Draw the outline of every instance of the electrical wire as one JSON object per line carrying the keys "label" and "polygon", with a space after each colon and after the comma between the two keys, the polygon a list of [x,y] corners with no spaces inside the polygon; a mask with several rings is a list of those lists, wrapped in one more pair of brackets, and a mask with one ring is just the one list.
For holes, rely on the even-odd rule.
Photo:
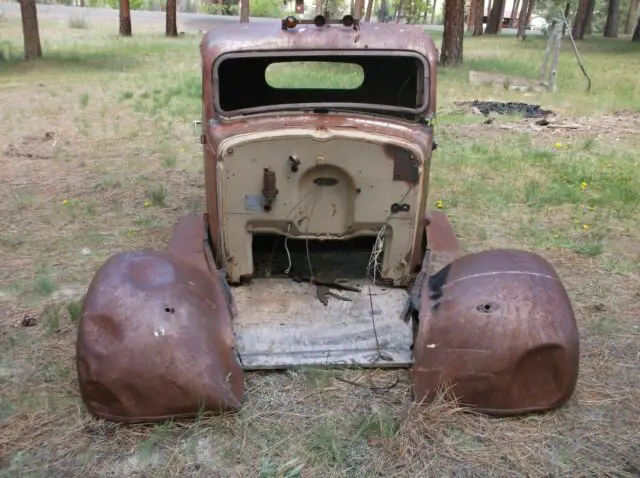
{"label": "electrical wire", "polygon": [[289,249],[288,248],[288,235],[290,231],[291,224],[289,222],[287,229],[287,236],[285,236],[284,245],[288,260],[288,266],[285,271],[285,274],[288,275],[291,269],[292,265],[292,261]]}

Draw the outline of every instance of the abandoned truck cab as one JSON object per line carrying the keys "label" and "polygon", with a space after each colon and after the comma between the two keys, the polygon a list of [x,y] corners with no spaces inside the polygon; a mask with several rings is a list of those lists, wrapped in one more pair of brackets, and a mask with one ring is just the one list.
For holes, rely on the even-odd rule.
{"label": "abandoned truck cab", "polygon": [[80,392],[89,411],[113,421],[138,422],[195,416],[199,411],[221,412],[241,408],[245,371],[313,365],[410,368],[415,400],[431,400],[443,382],[451,383],[462,404],[479,411],[505,415],[551,409],[566,403],[575,388],[578,371],[578,333],[571,303],[555,269],[539,255],[519,250],[494,250],[464,254],[445,213],[427,210],[436,102],[436,49],[433,41],[421,28],[395,24],[361,24],[349,16],[333,22],[321,16],[303,22],[288,16],[279,27],[271,23],[218,25],[201,40],[203,106],[201,124],[205,171],[206,211],[179,220],[165,251],[132,251],[115,254],[100,267],[88,288],[79,325],[76,355]]}
{"label": "abandoned truck cab", "polygon": [[422,262],[429,164],[433,141],[432,128],[429,123],[435,112],[436,49],[432,40],[416,28],[399,35],[397,29],[367,24],[358,29],[349,17],[341,24],[298,24],[292,19],[285,20],[279,32],[270,24],[214,29],[202,41],[205,163],[209,225],[219,266],[224,267],[231,284],[258,274],[254,249],[258,240],[264,245],[268,235],[308,241],[355,241],[359,238],[375,238],[383,225],[387,226],[379,279],[405,286]]}

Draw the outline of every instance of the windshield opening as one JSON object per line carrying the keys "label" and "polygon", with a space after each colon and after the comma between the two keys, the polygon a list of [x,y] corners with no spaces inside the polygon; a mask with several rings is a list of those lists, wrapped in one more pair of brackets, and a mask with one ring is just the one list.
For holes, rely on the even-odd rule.
{"label": "windshield opening", "polygon": [[364,110],[418,115],[428,108],[427,65],[422,56],[407,52],[337,52],[319,54],[280,51],[276,53],[245,53],[224,55],[214,65],[214,90],[216,107],[222,114],[237,115],[274,111],[314,109],[335,109]]}

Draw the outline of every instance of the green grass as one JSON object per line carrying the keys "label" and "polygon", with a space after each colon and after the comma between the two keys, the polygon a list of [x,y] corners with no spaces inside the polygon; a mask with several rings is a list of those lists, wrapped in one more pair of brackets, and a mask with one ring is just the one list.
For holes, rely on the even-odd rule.
{"label": "green grass", "polygon": [[[600,114],[621,109],[640,110],[640,84],[635,80],[633,71],[639,66],[638,54],[640,47],[632,42],[595,37],[578,43],[578,48],[587,72],[592,81],[591,91],[586,93],[587,82],[581,71],[568,38],[563,39],[556,78],[558,91],[554,93],[533,93],[527,96],[526,101],[541,104],[548,108],[572,115]],[[486,88],[461,89],[470,69],[513,75],[537,80],[544,57],[546,38],[532,36],[521,42],[511,37],[500,37],[485,36],[478,38],[466,38],[464,46],[465,58],[463,66],[454,70],[441,70],[439,75],[440,103],[444,95],[445,103],[451,100],[473,97],[473,93],[486,92]],[[501,92],[500,96],[509,101],[522,101],[521,92]]]}
{"label": "green grass", "polygon": [[[178,218],[204,209],[202,146],[191,122],[202,115],[198,34],[168,40],[162,36],[164,25],[134,24],[134,38],[117,38],[117,25],[73,28],[66,22],[41,22],[45,59],[29,64],[21,62],[20,23],[12,19],[0,27],[0,36],[10,39],[12,59],[0,65],[0,126],[5,142],[39,154],[38,158],[0,153],[3,186],[0,190],[0,434],[0,476],[216,476],[259,477],[408,476],[631,476],[637,468],[638,355],[640,184],[637,125],[640,93],[638,46],[622,40],[589,39],[578,45],[594,86],[589,94],[568,42],[564,41],[556,93],[522,93],[467,84],[470,68],[535,78],[544,53],[544,40],[532,37],[521,43],[510,37],[465,38],[465,64],[456,70],[439,69],[435,134],[439,147],[432,159],[430,208],[440,200],[468,251],[497,247],[525,248],[543,254],[557,269],[574,304],[582,338],[580,386],[570,404],[558,412],[512,419],[493,419],[463,413],[441,400],[429,407],[412,405],[409,379],[404,371],[327,370],[311,367],[279,373],[248,373],[242,411],[236,414],[155,425],[119,426],[90,417],[79,398],[75,373],[75,341],[84,293],[97,267],[115,251],[164,248]],[[457,100],[491,99],[537,103],[582,123],[578,130],[526,129],[517,118],[499,118],[491,125],[455,106]],[[280,75],[281,82],[321,81],[341,87],[354,76],[296,69]],[[394,383],[399,384],[385,393],[369,389],[369,385]],[[637,111],[632,119],[607,114],[622,109]],[[19,326],[26,317],[38,319],[32,327]],[[46,130],[54,131],[53,139],[44,141]]]}
{"label": "green grass", "polygon": [[317,62],[307,61],[303,62],[296,62],[276,63],[268,67],[265,73],[266,83],[275,88],[306,88],[329,89],[354,89],[361,85],[364,79],[364,71],[357,65],[345,63]]}

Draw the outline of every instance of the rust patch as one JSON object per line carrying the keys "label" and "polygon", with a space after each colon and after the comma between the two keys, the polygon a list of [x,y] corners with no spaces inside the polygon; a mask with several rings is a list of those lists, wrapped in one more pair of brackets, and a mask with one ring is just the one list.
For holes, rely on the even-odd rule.
{"label": "rust patch", "polygon": [[419,163],[414,154],[411,152],[401,147],[394,145],[388,144],[384,146],[384,153],[394,161],[393,176],[393,181],[403,181],[412,184],[417,184],[419,181]]}
{"label": "rust patch", "polygon": [[427,218],[428,222],[426,228],[427,244],[432,253],[432,268],[437,270],[440,267],[463,255],[462,248],[450,222],[446,214],[441,211],[429,211]]}
{"label": "rust patch", "polygon": [[212,272],[207,261],[207,257],[204,250],[205,244],[205,238],[204,236],[207,218],[201,215],[195,214],[182,218],[175,227],[168,246],[167,251],[173,255],[191,263],[203,271],[210,273]]}
{"label": "rust patch", "polygon": [[276,186],[276,177],[275,172],[265,167],[263,178],[263,209],[267,212],[271,210],[273,202],[274,202],[278,193]]}

